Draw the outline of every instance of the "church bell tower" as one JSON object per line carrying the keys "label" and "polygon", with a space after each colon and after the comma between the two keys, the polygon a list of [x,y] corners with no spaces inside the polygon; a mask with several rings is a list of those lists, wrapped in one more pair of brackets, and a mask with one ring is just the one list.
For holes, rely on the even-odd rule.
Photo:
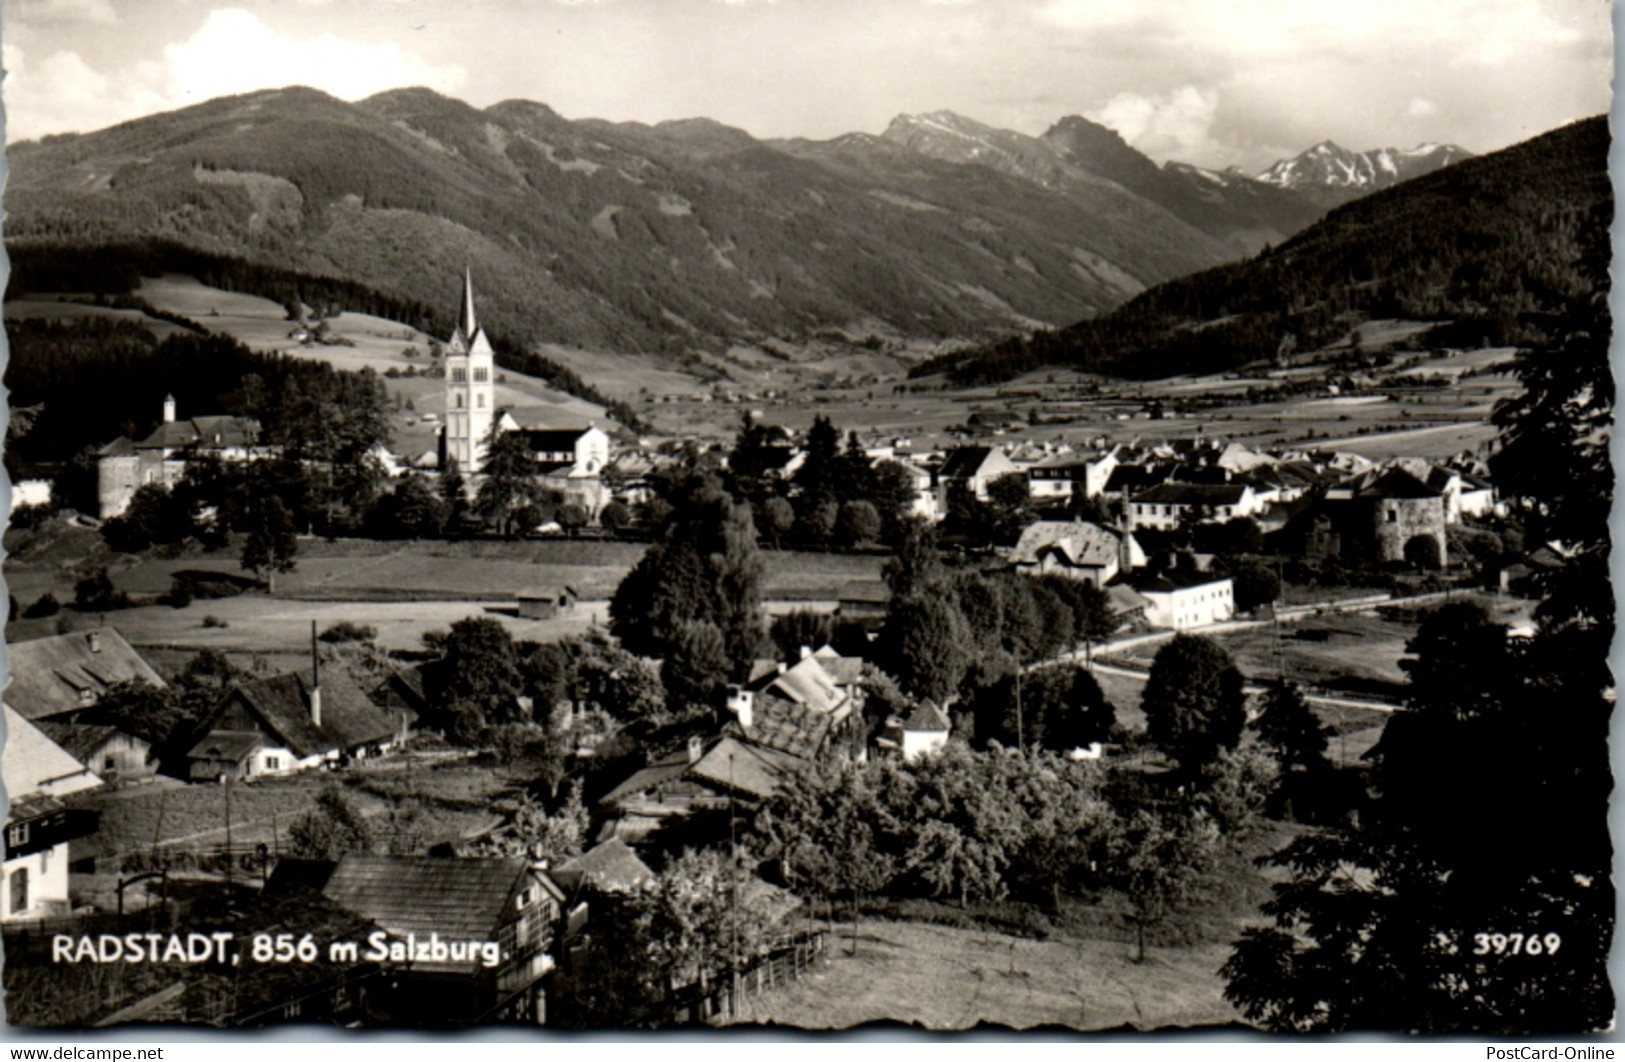
{"label": "church bell tower", "polygon": [[459,325],[445,347],[446,378],[445,454],[455,459],[465,475],[482,470],[486,452],[486,442],[494,419],[494,352],[483,330],[477,323],[470,272],[466,271]]}

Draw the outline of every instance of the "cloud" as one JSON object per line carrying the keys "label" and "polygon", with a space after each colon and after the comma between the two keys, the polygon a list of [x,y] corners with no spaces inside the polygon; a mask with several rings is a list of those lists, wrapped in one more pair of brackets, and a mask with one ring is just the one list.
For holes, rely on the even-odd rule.
{"label": "cloud", "polygon": [[1101,106],[1085,113],[1085,117],[1117,131],[1130,145],[1157,159],[1184,159],[1210,156],[1217,150],[1211,133],[1219,102],[1217,91],[1186,85],[1161,95],[1118,93]]}
{"label": "cloud", "polygon": [[1421,97],[1414,97],[1408,101],[1404,111],[1404,117],[1413,119],[1430,117],[1438,113],[1438,106],[1431,100]]}
{"label": "cloud", "polygon": [[17,23],[31,25],[71,24],[78,23],[111,24],[120,21],[109,0],[13,0],[13,10],[8,12]]}
{"label": "cloud", "polygon": [[446,93],[459,91],[467,76],[461,66],[435,66],[391,43],[369,43],[343,39],[328,33],[311,40],[296,40],[277,33],[249,11],[228,8],[211,11],[198,31],[186,41],[164,47],[165,95],[179,106],[220,96],[296,84],[309,86],[352,101],[391,88],[421,85]]}
{"label": "cloud", "polygon": [[37,62],[19,46],[5,45],[7,138],[14,141],[62,131],[87,131],[146,114],[201,102],[215,97],[297,84],[306,85],[352,101],[387,89],[423,85],[448,94],[459,92],[467,77],[462,66],[436,66],[394,44],[361,42],[329,34],[297,40],[274,31],[249,11],[228,8],[210,11],[201,27],[186,40],[163,47],[161,60],[141,60],[119,71],[96,70],[74,50],[57,50]]}

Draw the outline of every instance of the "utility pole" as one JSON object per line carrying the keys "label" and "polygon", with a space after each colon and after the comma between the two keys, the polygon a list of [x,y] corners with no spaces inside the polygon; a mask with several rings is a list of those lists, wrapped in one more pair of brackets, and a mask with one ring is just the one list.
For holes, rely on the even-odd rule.
{"label": "utility pole", "polygon": [[1019,649],[1016,653],[1016,661],[1017,665],[1015,679],[1016,707],[1018,735],[1018,750],[1024,755],[1025,751],[1024,734],[1024,724],[1022,700],[1022,676],[1023,666]]}
{"label": "utility pole", "polygon": [[736,1017],[740,1009],[740,993],[742,981],[739,966],[738,854],[735,813],[734,754],[731,750],[728,757],[729,771],[730,883],[731,978],[730,993],[731,1010]]}

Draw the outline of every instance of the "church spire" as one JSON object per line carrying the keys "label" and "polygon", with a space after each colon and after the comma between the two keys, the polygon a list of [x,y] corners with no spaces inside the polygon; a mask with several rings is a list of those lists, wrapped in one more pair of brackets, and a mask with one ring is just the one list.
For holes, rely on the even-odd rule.
{"label": "church spire", "polygon": [[471,344],[478,329],[475,313],[471,276],[471,270],[465,267],[465,282],[459,328],[465,340]]}

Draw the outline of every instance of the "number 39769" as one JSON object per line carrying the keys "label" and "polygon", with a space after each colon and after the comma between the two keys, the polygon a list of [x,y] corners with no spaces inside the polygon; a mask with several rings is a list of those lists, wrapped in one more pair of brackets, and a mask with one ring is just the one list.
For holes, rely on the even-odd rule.
{"label": "number 39769", "polygon": [[1562,943],[1560,935],[1556,933],[1507,933],[1478,933],[1473,936],[1474,944],[1473,954],[1481,956],[1488,955],[1507,956],[1524,955],[1535,956],[1556,954]]}

